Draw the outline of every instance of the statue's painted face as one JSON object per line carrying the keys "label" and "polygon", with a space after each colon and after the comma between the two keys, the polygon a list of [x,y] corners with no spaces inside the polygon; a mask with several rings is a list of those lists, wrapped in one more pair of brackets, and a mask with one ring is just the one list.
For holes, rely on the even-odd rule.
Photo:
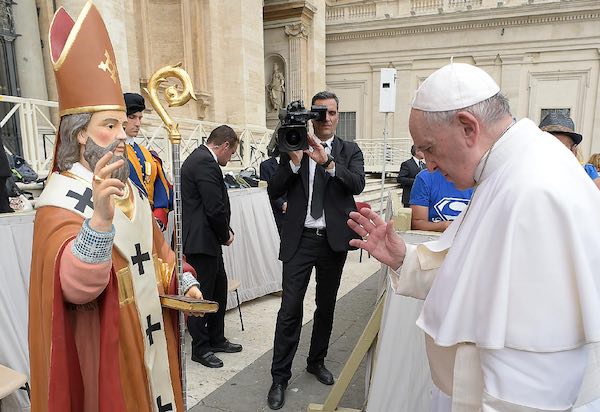
{"label": "statue's painted face", "polygon": [[[125,113],[120,111],[101,111],[93,114],[86,129],[79,134],[78,139],[83,148],[81,155],[92,171],[94,170],[99,159],[109,151],[115,154],[108,164],[113,163],[121,159],[127,160],[127,154],[125,146],[126,135],[123,128],[127,125],[127,118]],[[125,183],[129,175],[129,165],[126,160],[123,165],[113,173],[113,177],[117,178]]]}

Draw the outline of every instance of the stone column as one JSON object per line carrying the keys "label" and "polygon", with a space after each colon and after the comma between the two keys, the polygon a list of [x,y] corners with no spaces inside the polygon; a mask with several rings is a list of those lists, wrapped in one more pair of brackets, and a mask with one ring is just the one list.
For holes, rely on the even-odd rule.
{"label": "stone column", "polygon": [[20,80],[20,89],[22,97],[33,98],[44,100],[48,100],[48,95],[44,73],[44,67],[43,58],[40,40],[40,32],[36,7],[35,2],[29,1],[20,1],[13,6],[13,15],[15,27],[19,36],[15,41],[15,57],[17,68],[17,73]]}
{"label": "stone column", "polygon": [[308,85],[307,82],[306,65],[307,55],[307,40],[310,33],[308,28],[302,23],[293,23],[285,26],[285,33],[288,37],[289,49],[289,78],[287,92],[289,96],[289,101],[301,99],[305,100],[305,105],[308,94],[312,91],[307,90]]}

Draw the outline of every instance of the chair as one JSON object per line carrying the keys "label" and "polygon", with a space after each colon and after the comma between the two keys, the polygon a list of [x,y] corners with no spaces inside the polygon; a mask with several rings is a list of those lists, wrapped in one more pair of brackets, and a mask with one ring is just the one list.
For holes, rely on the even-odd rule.
{"label": "chair", "polygon": [[[371,205],[369,204],[370,203],[357,201],[355,203],[357,211],[362,210],[360,209],[366,208],[371,209]],[[360,264],[362,261],[362,257],[363,249],[360,249],[359,262]],[[370,257],[370,254],[367,255]]]}
{"label": "chair", "polygon": [[241,309],[241,305],[240,303],[238,290],[240,286],[240,281],[238,280],[232,279],[228,279],[228,292],[232,292],[235,291],[237,302],[237,306],[239,313],[242,331],[244,331],[244,327]]}
{"label": "chair", "polygon": [[0,411],[1,407],[2,399],[6,397],[14,392],[19,389],[25,390],[30,398],[30,392],[29,385],[27,381],[27,376],[24,374],[16,371],[5,366],[0,364]]}

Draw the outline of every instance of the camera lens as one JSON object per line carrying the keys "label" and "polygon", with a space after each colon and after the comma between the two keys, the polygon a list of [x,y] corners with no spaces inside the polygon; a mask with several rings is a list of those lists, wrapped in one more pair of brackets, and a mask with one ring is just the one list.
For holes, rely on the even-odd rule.
{"label": "camera lens", "polygon": [[299,144],[303,138],[297,130],[289,130],[287,134],[286,135],[286,139],[287,143],[291,146],[295,146]]}

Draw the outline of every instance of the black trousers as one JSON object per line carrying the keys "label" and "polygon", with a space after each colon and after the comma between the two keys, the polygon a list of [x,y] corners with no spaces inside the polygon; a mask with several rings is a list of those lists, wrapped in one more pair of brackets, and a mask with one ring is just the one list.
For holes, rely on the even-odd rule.
{"label": "black trousers", "polygon": [[[15,211],[10,207],[6,185],[6,182],[7,178],[5,177],[0,177],[0,213],[11,213]],[[3,148],[0,148],[1,149],[3,150]],[[0,155],[2,155],[1,152]]]}
{"label": "black trousers", "polygon": [[307,362],[310,365],[322,363],[327,353],[332,328],[336,299],[342,273],[346,258],[348,252],[334,252],[330,247],[326,238],[310,232],[304,231],[301,240],[295,255],[291,260],[283,263],[283,289],[281,307],[278,313],[274,341],[273,360],[271,371],[274,383],[287,383],[291,376],[291,368],[293,359],[297,350],[301,330],[303,313],[303,302],[313,266],[316,268],[316,307],[310,346]]}
{"label": "black trousers", "polygon": [[196,271],[204,299],[215,301],[219,304],[219,308],[217,312],[213,314],[207,314],[202,317],[197,317],[189,316],[187,322],[188,329],[192,338],[192,354],[196,356],[200,356],[210,351],[210,347],[222,344],[226,341],[224,334],[224,318],[227,302],[227,278],[224,266],[222,255],[216,256],[212,256],[204,254],[186,254],[186,260]]}

